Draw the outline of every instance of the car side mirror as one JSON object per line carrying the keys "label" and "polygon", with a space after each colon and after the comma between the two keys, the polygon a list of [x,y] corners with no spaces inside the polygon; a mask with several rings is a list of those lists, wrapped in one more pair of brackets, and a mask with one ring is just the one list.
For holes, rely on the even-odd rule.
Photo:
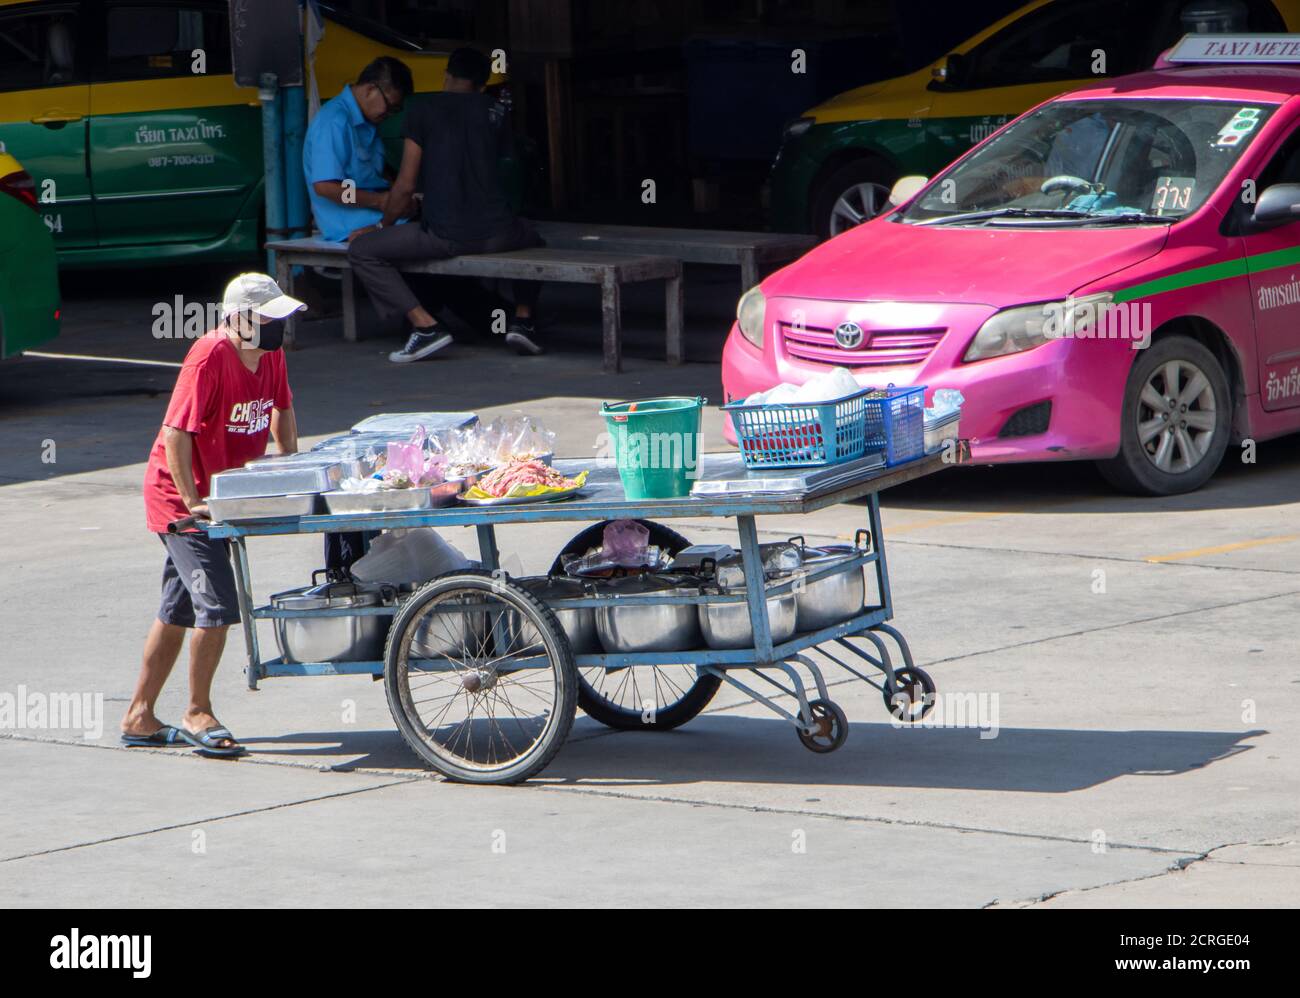
{"label": "car side mirror", "polygon": [[968,58],[962,53],[951,53],[940,62],[932,67],[932,78],[934,82],[946,87],[957,87],[962,84],[968,65]]}
{"label": "car side mirror", "polygon": [[1269,186],[1260,194],[1252,216],[1252,221],[1257,228],[1271,228],[1300,220],[1300,184],[1290,183],[1282,183]]}
{"label": "car side mirror", "polygon": [[898,179],[892,187],[888,197],[889,207],[896,208],[908,202],[928,184],[929,178],[918,175],[907,175]]}

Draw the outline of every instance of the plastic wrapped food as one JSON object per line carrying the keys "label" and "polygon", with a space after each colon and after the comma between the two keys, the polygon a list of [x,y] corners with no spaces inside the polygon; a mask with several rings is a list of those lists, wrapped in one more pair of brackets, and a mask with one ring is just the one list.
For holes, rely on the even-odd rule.
{"label": "plastic wrapped food", "polygon": [[440,451],[430,451],[426,449],[426,435],[423,427],[419,427],[409,441],[404,443],[390,442],[387,448],[387,461],[380,475],[383,482],[390,488],[405,488],[434,485],[443,482],[448,463],[447,455]]}

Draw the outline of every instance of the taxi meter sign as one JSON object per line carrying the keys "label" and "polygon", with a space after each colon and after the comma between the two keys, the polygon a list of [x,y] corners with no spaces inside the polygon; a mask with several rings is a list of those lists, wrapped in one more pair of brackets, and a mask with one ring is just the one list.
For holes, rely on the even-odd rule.
{"label": "taxi meter sign", "polygon": [[1300,34],[1187,34],[1165,55],[1165,62],[1174,63],[1260,64],[1275,63],[1300,63]]}

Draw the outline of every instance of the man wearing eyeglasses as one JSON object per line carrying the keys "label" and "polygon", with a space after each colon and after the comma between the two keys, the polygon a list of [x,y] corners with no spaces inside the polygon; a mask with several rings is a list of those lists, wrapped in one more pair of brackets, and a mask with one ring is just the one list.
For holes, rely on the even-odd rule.
{"label": "man wearing eyeglasses", "polygon": [[314,217],[325,239],[342,242],[358,231],[370,229],[380,223],[387,207],[391,175],[386,169],[382,142],[377,125],[400,111],[414,88],[410,69],[398,59],[382,55],[366,66],[356,81],[322,106],[308,128],[303,151],[303,167]]}

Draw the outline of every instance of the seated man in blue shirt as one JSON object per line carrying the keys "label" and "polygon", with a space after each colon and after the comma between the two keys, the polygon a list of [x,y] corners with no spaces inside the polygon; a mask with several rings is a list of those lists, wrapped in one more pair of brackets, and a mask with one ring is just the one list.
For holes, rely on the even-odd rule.
{"label": "seated man in blue shirt", "polygon": [[356,230],[368,228],[381,220],[388,202],[389,178],[386,174],[383,145],[377,125],[400,110],[414,88],[410,69],[398,59],[383,55],[367,65],[356,82],[345,87],[339,95],[323,104],[309,126],[303,148],[303,168],[315,220],[325,240],[344,241]]}

